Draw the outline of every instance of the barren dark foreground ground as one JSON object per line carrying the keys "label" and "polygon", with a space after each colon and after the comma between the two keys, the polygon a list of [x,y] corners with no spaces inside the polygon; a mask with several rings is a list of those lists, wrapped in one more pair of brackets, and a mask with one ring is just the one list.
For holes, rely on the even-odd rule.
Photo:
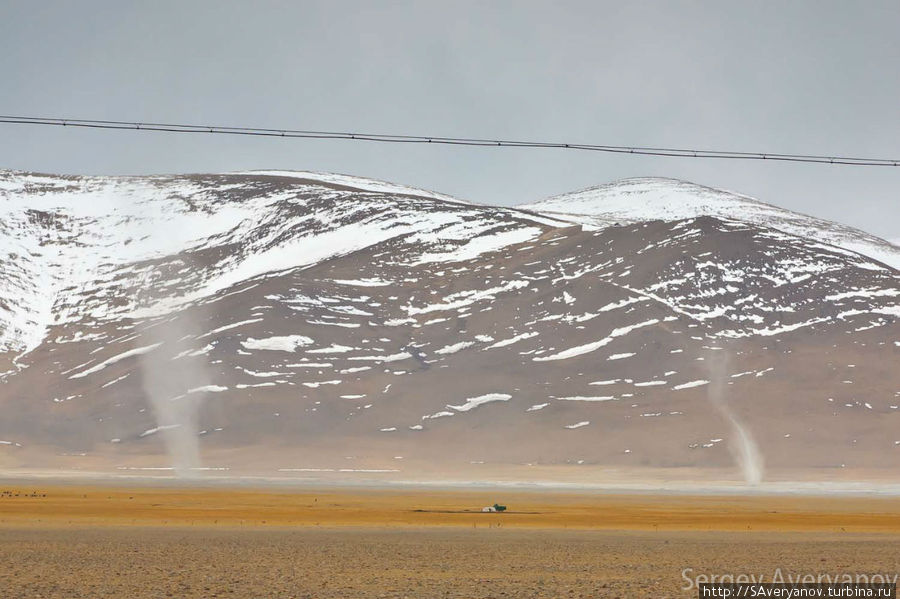
{"label": "barren dark foreground ground", "polygon": [[757,574],[769,580],[780,567],[784,576],[811,573],[894,573],[900,570],[900,539],[895,535],[822,533],[522,530],[500,528],[366,529],[333,529],[313,528],[254,530],[198,528],[121,527],[44,529],[9,527],[0,529],[0,593],[3,598],[99,598],[232,597],[236,598],[475,597],[697,597],[697,590],[685,590],[685,575],[692,579],[701,574]]}

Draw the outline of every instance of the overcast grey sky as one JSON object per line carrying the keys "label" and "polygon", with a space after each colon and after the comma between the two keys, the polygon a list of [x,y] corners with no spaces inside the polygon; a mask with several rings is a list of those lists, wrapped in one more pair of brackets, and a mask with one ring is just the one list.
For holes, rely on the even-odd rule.
{"label": "overcast grey sky", "polygon": [[[459,136],[473,136],[629,145],[667,145],[718,149],[900,157],[900,1],[837,1],[580,2],[350,1],[60,1],[0,0],[0,113],[30,115]],[[341,141],[285,140],[104,131],[0,125],[0,167],[62,173],[120,174],[222,171],[259,168],[319,170],[368,176],[424,187],[478,202],[511,205],[630,176],[668,176],[740,191],[781,206],[850,224],[889,238],[900,238],[900,168],[872,168],[616,156],[572,151],[389,145]]]}

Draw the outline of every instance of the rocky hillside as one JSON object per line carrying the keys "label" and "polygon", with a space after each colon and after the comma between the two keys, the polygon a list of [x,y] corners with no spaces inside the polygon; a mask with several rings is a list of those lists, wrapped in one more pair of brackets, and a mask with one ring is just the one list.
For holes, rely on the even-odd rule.
{"label": "rocky hillside", "polygon": [[669,180],[628,180],[514,209],[472,205],[440,194],[360,178],[312,173],[265,172],[137,178],[72,177],[0,172],[0,372],[0,468],[10,471],[172,472],[307,478],[379,478],[383,480],[558,480],[598,484],[615,476],[717,478],[752,482],[782,478],[889,478],[897,465],[900,337],[900,249],[867,234],[717,190]]}

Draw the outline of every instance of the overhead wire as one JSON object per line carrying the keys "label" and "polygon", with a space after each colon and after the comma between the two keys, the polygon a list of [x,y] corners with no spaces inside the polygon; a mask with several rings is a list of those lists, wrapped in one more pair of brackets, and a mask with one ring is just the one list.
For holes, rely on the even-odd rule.
{"label": "overhead wire", "polygon": [[647,156],[740,160],[748,160],[866,166],[900,166],[900,159],[893,159],[830,155],[803,154],[638,146],[512,140],[508,139],[475,138],[335,131],[306,130],[169,123],[4,115],[0,115],[0,124],[9,124],[144,131],[176,133],[210,134],[331,140],[342,140],[413,144],[431,144],[461,146],[561,149]]}

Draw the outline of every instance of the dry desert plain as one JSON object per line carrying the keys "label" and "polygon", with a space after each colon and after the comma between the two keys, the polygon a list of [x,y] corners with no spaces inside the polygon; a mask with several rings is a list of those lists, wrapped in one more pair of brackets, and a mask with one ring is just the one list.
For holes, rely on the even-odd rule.
{"label": "dry desert plain", "polygon": [[[95,486],[22,481],[0,485],[0,598],[180,598],[525,597],[697,597],[697,590],[686,588],[701,575],[752,574],[770,580],[779,569],[784,577],[801,574],[893,574],[900,571],[900,499],[871,497],[731,496],[584,493],[493,489],[466,490],[339,488],[193,488],[178,486]],[[508,513],[480,513],[480,508],[496,501],[509,505]]]}

